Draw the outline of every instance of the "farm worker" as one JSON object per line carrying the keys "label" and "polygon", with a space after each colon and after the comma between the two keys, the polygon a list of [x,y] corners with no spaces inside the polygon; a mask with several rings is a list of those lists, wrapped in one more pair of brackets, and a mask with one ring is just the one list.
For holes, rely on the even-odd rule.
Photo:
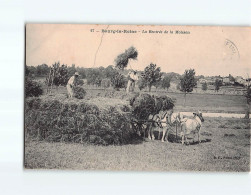
{"label": "farm worker", "polygon": [[73,96],[74,91],[73,90],[76,85],[77,77],[78,79],[79,74],[80,73],[76,72],[75,73],[69,80],[67,84],[67,90],[69,99],[70,98],[74,97]]}
{"label": "farm worker", "polygon": [[129,77],[128,84],[127,85],[126,92],[129,93],[130,91],[134,91],[135,85],[135,81],[137,81],[139,79],[136,71],[131,71],[131,73],[130,71],[128,75]]}

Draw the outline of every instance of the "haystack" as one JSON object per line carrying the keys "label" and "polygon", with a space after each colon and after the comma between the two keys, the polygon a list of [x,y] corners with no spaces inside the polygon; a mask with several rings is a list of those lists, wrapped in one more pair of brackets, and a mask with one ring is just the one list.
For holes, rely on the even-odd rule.
{"label": "haystack", "polygon": [[131,129],[130,120],[130,109],[126,102],[119,100],[113,100],[116,104],[107,104],[104,102],[111,102],[111,99],[108,100],[104,99],[92,99],[92,101],[85,100],[69,99],[62,97],[58,98],[47,96],[48,97],[34,98],[27,98],[25,104],[25,131],[26,139],[36,139],[57,142],[61,141],[66,142],[90,143],[104,145],[109,145],[111,144],[118,145],[130,143],[135,135],[135,132]]}
{"label": "haystack", "polygon": [[140,121],[141,120],[147,120],[149,116],[150,115],[154,115],[158,113],[162,110],[169,110],[173,108],[174,106],[174,100],[173,100],[169,97],[164,95],[160,96],[156,96],[148,94],[136,94],[135,96],[131,97],[130,102],[131,107],[132,105],[132,114],[136,120]]}

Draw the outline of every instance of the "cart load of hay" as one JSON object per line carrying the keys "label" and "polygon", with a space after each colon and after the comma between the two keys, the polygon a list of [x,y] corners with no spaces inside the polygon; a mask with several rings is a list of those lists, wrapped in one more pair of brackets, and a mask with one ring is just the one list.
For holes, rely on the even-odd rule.
{"label": "cart load of hay", "polygon": [[135,94],[134,96],[130,98],[130,103],[132,111],[132,115],[136,121],[143,121],[148,119],[149,115],[153,115],[157,114],[161,111],[166,111],[172,109],[174,106],[174,100],[171,98],[165,95],[159,96],[147,94]]}
{"label": "cart load of hay", "polygon": [[75,99],[71,100],[65,98],[55,97],[50,98],[46,97],[47,98],[27,98],[25,104],[25,133],[26,139],[36,139],[54,142],[65,142],[88,143],[103,145],[108,145],[112,144],[116,145],[127,144],[134,138],[135,133],[130,126],[130,109],[126,102],[119,100],[113,100],[114,106],[112,105],[106,104],[106,102],[112,102],[106,99],[98,98],[91,101],[85,100],[79,100]]}
{"label": "cart load of hay", "polygon": [[155,96],[147,94],[137,94],[130,98],[129,104],[127,100],[105,98],[107,97],[97,97],[90,100],[85,99],[81,100],[77,99],[69,99],[62,95],[50,96],[36,98],[32,97],[25,100],[25,138],[30,140],[34,139],[43,140],[51,142],[64,142],[87,143],[91,143],[101,145],[118,145],[131,143],[137,136],[132,124],[136,121],[143,120],[147,120],[149,115],[158,113],[161,110],[167,110],[173,108],[174,104],[173,100],[166,96]]}

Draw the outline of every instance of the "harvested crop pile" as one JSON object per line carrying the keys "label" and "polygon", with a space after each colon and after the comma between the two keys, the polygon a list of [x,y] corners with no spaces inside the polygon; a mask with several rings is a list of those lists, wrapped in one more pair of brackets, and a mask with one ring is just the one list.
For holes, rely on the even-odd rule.
{"label": "harvested crop pile", "polygon": [[78,99],[83,99],[86,94],[86,92],[82,87],[76,86],[74,89],[74,97]]}
{"label": "harvested crop pile", "polygon": [[130,108],[121,101],[121,105],[116,107],[109,105],[101,107],[97,104],[82,100],[69,100],[63,97],[57,98],[47,96],[49,97],[35,98],[27,98],[25,104],[25,131],[26,139],[36,139],[57,142],[61,141],[66,142],[84,143],[84,142],[103,145],[108,145],[112,144],[117,145],[130,143],[133,139],[136,133],[131,129],[130,122]]}
{"label": "harvested crop pile", "polygon": [[168,110],[173,108],[174,106],[174,101],[169,97],[164,95],[160,96],[156,96],[148,94],[135,94],[134,96],[130,98],[130,104],[132,107],[132,116],[137,120],[147,120],[149,115],[152,114],[154,114],[153,115],[158,113],[162,110]]}

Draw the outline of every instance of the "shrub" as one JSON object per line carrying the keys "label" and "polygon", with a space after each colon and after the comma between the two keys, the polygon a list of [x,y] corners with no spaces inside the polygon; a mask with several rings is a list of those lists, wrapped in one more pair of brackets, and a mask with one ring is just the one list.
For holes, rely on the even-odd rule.
{"label": "shrub", "polygon": [[25,96],[28,97],[37,97],[43,94],[43,90],[41,85],[37,82],[32,80],[29,78],[28,77],[25,81]]}
{"label": "shrub", "polygon": [[83,99],[86,94],[86,91],[81,87],[78,86],[74,87],[74,97],[78,99]]}

